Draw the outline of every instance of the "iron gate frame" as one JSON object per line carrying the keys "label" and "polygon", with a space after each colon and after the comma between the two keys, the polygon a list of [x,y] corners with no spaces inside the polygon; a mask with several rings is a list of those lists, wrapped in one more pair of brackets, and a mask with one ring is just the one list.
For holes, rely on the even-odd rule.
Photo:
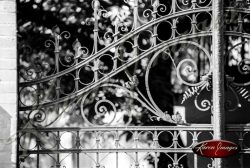
{"label": "iron gate frame", "polygon": [[[133,25],[131,31],[119,38],[120,33],[119,28],[124,29],[128,28],[125,24],[117,22],[113,31],[109,31],[104,34],[104,39],[113,41],[103,49],[98,50],[99,30],[99,22],[100,17],[108,18],[108,11],[101,8],[99,0],[93,0],[92,4],[94,16],[93,26],[94,24],[93,35],[94,43],[92,53],[89,53],[88,48],[82,47],[78,40],[73,47],[75,51],[73,56],[74,64],[61,72],[60,67],[60,41],[64,38],[69,38],[70,34],[66,31],[60,32],[59,28],[54,28],[54,41],[48,39],[45,43],[46,47],[54,46],[55,62],[56,69],[54,74],[50,76],[41,76],[30,81],[25,81],[18,84],[19,97],[18,110],[18,120],[21,112],[30,110],[27,118],[34,128],[18,128],[17,167],[25,158],[31,154],[37,154],[37,165],[39,168],[39,154],[56,154],[55,163],[55,167],[61,167],[59,153],[77,153],[77,167],[79,168],[79,153],[96,153],[96,168],[101,167],[99,160],[99,153],[104,152],[111,152],[116,153],[117,159],[119,151],[126,152],[134,152],[136,156],[134,167],[139,168],[138,152],[148,152],[155,151],[155,153],[162,152],[166,153],[170,152],[174,154],[173,163],[169,165],[169,168],[177,168],[182,167],[179,163],[180,158],[177,157],[177,153],[191,153],[191,145],[185,149],[179,146],[178,141],[179,132],[184,131],[188,132],[192,134],[192,145],[196,143],[198,133],[203,131],[212,132],[213,139],[224,139],[225,131],[232,132],[237,132],[240,134],[238,140],[241,147],[241,154],[250,153],[250,149],[243,144],[244,136],[250,129],[248,125],[225,125],[225,97],[224,88],[225,84],[224,75],[224,55],[223,40],[224,36],[234,36],[250,38],[250,34],[244,32],[224,31],[224,18],[222,17],[224,12],[235,12],[241,15],[250,13],[250,10],[245,8],[240,12],[241,6],[237,9],[230,7],[224,7],[223,0],[210,0],[208,4],[203,7],[201,4],[208,1],[191,0],[191,6],[187,9],[183,9],[178,5],[179,1],[173,0],[171,10],[166,16],[160,16],[159,10],[166,10],[167,7],[156,0],[151,4],[152,9],[146,9],[143,14],[144,17],[148,17],[147,12],[151,13],[153,19],[142,25],[138,12],[139,0],[134,0],[133,9]],[[177,44],[187,44],[196,46],[203,51],[210,61],[210,70],[199,83],[195,84],[187,82],[181,79],[181,75],[177,73],[177,75],[184,84],[199,89],[203,89],[208,85],[211,74],[212,76],[213,97],[212,102],[206,100],[205,109],[212,108],[213,119],[211,124],[188,124],[174,116],[162,111],[155,103],[149,91],[147,100],[139,90],[136,90],[137,96],[129,89],[137,87],[138,83],[136,76],[135,77],[124,71],[127,67],[146,57],[151,53],[155,53],[151,60],[158,57],[159,53],[163,52],[169,47]],[[59,113],[59,104],[71,100],[79,102],[77,99],[84,95],[81,101],[82,107],[86,97],[94,88],[106,86],[114,87],[115,85],[103,83],[121,71],[125,72],[128,78],[127,87],[123,88],[151,112],[158,117],[170,123],[176,124],[179,126],[162,126],[146,127],[138,126],[114,127],[107,125],[103,127],[92,125],[88,128],[46,128],[46,126],[41,127],[35,123],[43,122],[47,114],[40,109],[54,105]],[[126,131],[128,130],[133,132],[135,144],[137,144],[139,133],[148,130],[153,136],[154,148],[141,149],[137,147],[124,149],[119,149],[119,137],[117,131]],[[56,99],[48,102],[40,102],[39,84],[53,80],[56,91]],[[138,57],[133,57],[127,62],[121,65],[117,64],[120,60],[118,51],[119,45],[125,42],[132,37],[133,55]],[[64,97],[61,97],[60,86],[60,77],[74,72],[75,91]],[[80,78],[79,75],[81,68],[89,63],[93,63],[91,69],[94,74],[93,82],[89,84],[83,89],[79,89]],[[116,132],[116,147],[113,149],[100,149],[99,144],[102,131],[107,131]],[[80,132],[91,131],[96,132],[96,149],[81,149],[80,138]],[[112,59],[114,64],[112,70],[107,74],[102,74],[99,70],[99,65],[101,57],[112,48],[116,48],[113,55],[109,55]],[[60,138],[60,133],[65,131],[72,132],[76,135],[76,149],[61,149]],[[158,25],[163,22],[167,22],[171,20],[171,26],[172,34],[169,40],[158,43],[157,30]],[[56,144],[56,150],[47,150],[42,148],[40,137],[37,133],[49,133],[55,134]],[[21,93],[24,88],[34,86],[38,96],[35,97],[36,101],[33,105],[26,105],[22,102]],[[206,31],[199,31],[196,20],[198,15],[203,12],[210,14],[212,19],[211,28]],[[157,147],[159,131],[167,131],[173,131],[173,141],[169,148]],[[178,32],[177,27],[178,18],[182,16],[192,16],[191,20],[191,30],[186,36]],[[34,134],[36,140],[36,144],[33,150],[22,149],[20,142],[23,135],[28,133]],[[152,43],[149,49],[146,50],[140,49],[138,42],[139,34],[144,31],[150,31]],[[212,59],[210,53],[203,47],[197,43],[189,40],[198,37],[206,37],[208,36],[212,37]],[[223,167],[223,159],[214,159],[208,167],[214,167],[218,168]],[[245,0],[236,0],[240,4],[250,5],[249,1]],[[110,103],[115,112],[115,107],[108,99],[101,102]],[[194,156],[194,166],[198,167],[196,154]],[[182,62],[175,66],[178,71]],[[146,77],[150,70],[150,65],[145,74]],[[157,167],[157,154],[154,165]],[[148,85],[146,84],[147,91],[150,90]],[[127,4],[131,1],[124,0]],[[237,24],[242,24],[242,19]],[[185,5],[186,1],[180,1]],[[21,126],[20,121],[17,126]],[[38,71],[37,74],[43,74]],[[118,159],[116,167],[118,168]],[[82,116],[86,115],[82,112]]]}

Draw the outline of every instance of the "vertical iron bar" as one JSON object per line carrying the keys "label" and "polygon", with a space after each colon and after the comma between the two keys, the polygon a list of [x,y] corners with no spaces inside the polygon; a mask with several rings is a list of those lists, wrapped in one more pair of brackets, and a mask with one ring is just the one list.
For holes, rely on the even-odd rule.
{"label": "vertical iron bar", "polygon": [[[113,59],[114,63],[113,70],[116,70],[117,68],[117,61],[119,54],[119,50],[118,52],[119,46],[116,46],[115,49],[115,55]],[[118,40],[118,36],[119,32],[118,27],[119,21],[117,21],[117,23],[115,25],[115,30],[114,41],[116,42]]]}
{"label": "vertical iron bar", "polygon": [[[60,34],[59,36],[56,32],[55,35],[55,51],[54,49],[55,56],[55,60],[56,72],[57,74],[60,70],[59,67],[59,48]],[[57,77],[56,79],[56,98],[59,99],[60,97],[60,81]],[[59,104],[57,104],[55,105],[56,111],[58,114],[59,112]]]}
{"label": "vertical iron bar", "polygon": [[175,13],[176,11],[176,0],[172,0],[172,12]]}
{"label": "vertical iron bar", "polygon": [[[93,1],[94,5],[93,3],[94,7],[94,31],[93,29],[94,33],[94,52],[97,53],[98,51],[98,18],[99,20],[98,16],[98,12],[99,6],[100,5],[99,0],[95,0]],[[95,81],[98,81],[98,68],[99,64],[97,59],[95,59],[94,62],[94,77]]]}
{"label": "vertical iron bar", "polygon": [[[154,146],[156,149],[159,148],[158,137],[157,131],[155,129],[154,134],[153,140],[154,142]],[[158,168],[158,156],[159,152],[157,150],[155,153],[154,168]]]}
{"label": "vertical iron bar", "polygon": [[[61,132],[57,131],[57,150],[61,149],[60,148],[60,133]],[[59,153],[55,156],[57,156],[56,159],[57,157],[56,162],[56,168],[60,168],[60,154]]]}
{"label": "vertical iron bar", "polygon": [[[244,138],[243,132],[240,132],[239,135],[239,141],[238,139],[239,143],[240,149],[243,149],[244,148],[243,144]],[[240,164],[240,168],[244,168],[244,159],[243,161],[244,157],[243,159],[243,154],[240,154],[239,162]]]}
{"label": "vertical iron bar", "polygon": [[135,155],[135,168],[139,168],[139,163],[138,152],[137,148],[138,150],[138,146],[139,136],[138,138],[139,134],[138,136],[138,131],[135,131],[134,136],[136,137],[134,138],[136,150]]}
{"label": "vertical iron bar", "polygon": [[[213,47],[213,53],[212,51],[213,59],[213,112],[213,123],[214,139],[218,139],[219,140],[224,138],[225,117],[224,104],[224,60],[223,49],[224,45],[223,34],[223,25],[224,27],[223,18],[223,0],[213,0],[213,6],[212,10],[213,14],[212,18],[213,22],[213,30],[212,28],[213,35],[212,39]],[[223,168],[223,160],[220,158],[216,158],[215,161],[215,167],[218,168]]]}
{"label": "vertical iron bar", "polygon": [[198,168],[198,158],[197,154],[194,154],[194,168]]}
{"label": "vertical iron bar", "polygon": [[[59,36],[56,32],[55,34],[55,52],[54,50],[55,56],[56,72],[57,74],[60,70],[59,69],[59,48],[60,34]],[[60,81],[57,77],[56,79],[56,98],[59,99],[60,97]],[[57,168],[58,168],[60,160],[60,158],[59,154],[57,154],[56,167]],[[59,113],[59,105],[58,102],[55,106],[56,110],[56,113],[60,114]],[[58,139],[57,140],[57,150],[59,150],[59,132],[57,132]]]}
{"label": "vertical iron bar", "polygon": [[[194,131],[193,136],[193,144],[197,144],[198,140],[198,136],[196,131]],[[198,168],[198,158],[197,154],[194,154],[194,168]]]}
{"label": "vertical iron bar", "polygon": [[[76,141],[77,146],[76,144],[78,150],[79,148],[80,150],[80,142],[79,131],[77,131],[77,139],[76,137],[77,141],[76,139],[77,143]],[[80,168],[80,164],[79,161],[80,163],[79,158],[79,152],[80,154],[79,150],[77,153],[77,168]]]}
{"label": "vertical iron bar", "polygon": [[[20,142],[19,133],[20,135],[19,131],[24,128],[20,128],[21,124],[19,123],[21,123],[19,119],[20,117],[19,110],[18,106],[19,106],[20,95],[18,94],[17,109],[17,124],[16,131],[17,129],[16,136],[16,141],[17,139],[16,148],[16,153],[17,151],[16,160],[16,168],[20,168],[20,157],[19,159],[20,155],[19,149],[20,147]],[[19,75],[16,76],[18,76],[17,79],[18,83],[17,81],[17,93],[19,93],[18,90],[19,92]],[[19,67],[18,69],[19,66],[17,66],[17,70],[18,70],[17,72],[19,72]],[[20,63],[18,62],[19,60],[19,55],[17,61],[17,63]],[[20,64],[17,64],[18,65]]]}
{"label": "vertical iron bar", "polygon": [[154,164],[154,168],[158,168],[158,153],[160,152],[155,152],[155,157]]}
{"label": "vertical iron bar", "polygon": [[[174,131],[173,137],[173,141],[174,149],[178,149],[178,143],[177,145],[178,141],[178,138],[177,131]],[[174,159],[173,166],[176,167],[178,166],[178,156],[176,152],[174,154]]]}
{"label": "vertical iron bar", "polygon": [[[119,134],[117,130],[116,133],[115,137],[116,135],[115,139],[115,143],[116,149],[120,148],[119,147]],[[116,168],[120,167],[119,166],[119,161],[118,160],[119,158],[118,153],[119,155],[118,150],[116,153]]]}
{"label": "vertical iron bar", "polygon": [[39,168],[39,161],[40,163],[39,158],[39,150],[40,142],[40,138],[39,140],[37,136],[36,140],[37,146],[37,152],[38,150],[37,155],[37,162],[36,160],[37,164],[37,168]]}
{"label": "vertical iron bar", "polygon": [[[20,77],[19,73],[16,74],[17,83],[16,81],[17,85],[16,89],[17,97],[16,112],[17,112],[16,131],[16,141],[17,139],[16,146],[16,168],[18,168],[21,166],[19,165],[20,159],[19,147],[20,143],[19,132],[22,128],[20,130],[21,124],[21,123],[19,119],[20,119],[19,103],[20,97],[19,89],[20,87]],[[20,57],[18,53],[16,55],[17,60],[16,58],[16,64],[17,72],[21,72],[20,71],[21,69],[19,65],[20,65],[20,61],[19,63]],[[15,15],[17,15],[17,7],[15,3]],[[14,26],[13,24],[13,28],[16,30],[17,30],[16,25],[17,27],[16,23]],[[18,49],[18,45],[16,42],[16,49]],[[15,29],[14,27],[15,25]]]}
{"label": "vertical iron bar", "polygon": [[[99,151],[100,144],[100,132],[98,132],[100,131],[96,132],[96,147]],[[96,153],[96,168],[100,168],[100,159],[99,152],[98,150]]]}
{"label": "vertical iron bar", "polygon": [[[138,13],[138,7],[139,3],[138,5],[138,0],[134,0],[134,7],[133,11],[134,21],[134,30],[135,30],[139,27],[138,20],[138,16],[139,18]],[[135,35],[133,41],[134,39],[134,44],[133,49],[134,47],[133,56],[136,57],[138,56],[138,35]],[[135,63],[133,75],[134,75],[135,72],[137,68],[138,63]]]}
{"label": "vertical iron bar", "polygon": [[174,39],[176,36],[176,30],[177,26],[176,28],[177,20],[178,19],[173,19],[172,22],[173,22],[172,29],[172,38]]}
{"label": "vertical iron bar", "polygon": [[[56,73],[58,73],[60,71],[59,66],[59,58],[60,54],[59,56],[60,49],[59,51],[60,46],[59,48],[60,35],[55,32],[55,49],[54,51],[55,55],[55,59]],[[60,97],[60,82],[59,78],[56,78],[56,98],[59,99]],[[60,167],[60,156],[59,154],[55,155],[57,156],[56,164],[56,168]],[[59,138],[60,140],[59,134],[59,130],[57,133],[57,150],[59,150],[59,145],[60,147],[59,142],[60,144]],[[60,107],[59,109],[59,104],[58,102],[55,106],[55,110],[59,115]]]}
{"label": "vertical iron bar", "polygon": [[[77,92],[79,89],[79,76],[78,69],[76,69],[75,72],[75,80],[74,78],[75,82],[75,91]],[[77,55],[74,57],[78,57],[76,58],[75,59],[75,65],[79,64],[78,63],[78,58],[79,54],[77,51]]]}
{"label": "vertical iron bar", "polygon": [[120,167],[119,166],[119,165],[118,158],[119,160],[118,154],[120,153],[116,152],[116,168]]}
{"label": "vertical iron bar", "polygon": [[[157,18],[157,8],[159,5],[159,0],[155,0],[155,2],[153,4],[153,16],[154,22]],[[154,24],[153,29],[153,34],[154,32],[153,37],[154,38],[153,41],[155,47],[157,43],[157,35],[158,37],[157,30],[157,25]]]}
{"label": "vertical iron bar", "polygon": [[192,33],[195,34],[196,32],[196,26],[197,22],[196,24],[196,18],[195,14],[192,14]]}
{"label": "vertical iron bar", "polygon": [[[191,20],[192,28],[192,33],[195,34],[196,32],[196,23],[197,25],[196,20],[196,16],[194,12],[192,15],[192,22]],[[192,0],[192,9],[195,9],[196,7],[197,0],[196,2],[196,0]]]}

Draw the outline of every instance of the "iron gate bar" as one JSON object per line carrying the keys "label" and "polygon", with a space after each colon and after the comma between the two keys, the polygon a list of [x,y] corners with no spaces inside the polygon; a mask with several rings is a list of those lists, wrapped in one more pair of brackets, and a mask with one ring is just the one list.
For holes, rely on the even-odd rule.
{"label": "iron gate bar", "polygon": [[[190,126],[186,126],[180,125],[178,127],[174,126],[129,126],[123,127],[125,126],[114,127],[110,126],[100,127],[96,126],[92,127],[87,127],[81,128],[75,127],[57,128],[59,127],[52,128],[54,127],[46,128],[27,128],[19,130],[19,132],[35,132],[40,131],[44,132],[51,131],[130,131],[128,130],[135,131],[151,131],[155,130],[160,131],[181,131],[179,130],[188,131],[211,131],[213,130],[213,126],[210,124],[191,124]],[[233,128],[237,129],[242,127],[240,127],[234,126]]]}
{"label": "iron gate bar", "polygon": [[[223,9],[224,5],[223,0],[213,0],[212,7],[212,44],[213,48],[212,55],[213,60],[212,63],[213,72],[212,85],[213,90],[212,93],[213,107],[212,105],[213,121],[212,121],[214,128],[214,139],[215,139],[219,140],[224,138],[225,137],[224,133],[225,127],[225,113],[224,102],[225,104],[224,97],[225,96],[224,89],[224,76],[224,58],[224,42],[223,38],[224,34],[224,13]],[[223,168],[224,166],[223,159],[219,158],[215,158],[215,167],[218,168]]]}
{"label": "iron gate bar", "polygon": [[111,153],[120,152],[125,153],[144,152],[154,152],[173,153],[193,153],[192,148],[184,148],[180,149],[168,148],[150,148],[152,149],[146,148],[147,149],[139,148],[128,148],[124,149],[121,148],[117,149],[71,149],[53,150],[26,150],[24,151],[20,150],[19,153],[20,155],[25,154],[23,155],[38,154],[50,154],[69,153],[107,153]]}
{"label": "iron gate bar", "polygon": [[232,12],[243,13],[250,14],[250,11],[247,9],[241,8],[243,9],[238,9],[231,7],[226,7],[225,6],[224,11],[228,12]]}
{"label": "iron gate bar", "polygon": [[[19,150],[19,155],[23,155],[38,154],[50,154],[69,153],[97,153],[95,152],[102,153],[114,153],[118,152],[127,153],[141,152],[153,152],[172,153],[188,153],[193,154],[193,152],[192,148],[181,148],[177,149],[169,148],[153,148],[149,149],[137,148],[130,148],[132,149],[127,148],[125,149],[75,149],[49,150]],[[250,154],[250,149],[241,149],[239,153],[242,154]]]}
{"label": "iron gate bar", "polygon": [[238,132],[243,131],[250,131],[250,125],[248,124],[227,124],[226,127],[226,131],[240,131]]}
{"label": "iron gate bar", "polygon": [[[44,132],[49,131],[99,131],[118,131],[122,130],[124,131],[129,130],[136,131],[148,131],[152,130],[163,131],[181,131],[179,130],[188,131],[213,131],[213,125],[211,124],[191,124],[188,126],[179,125],[178,127],[174,126],[124,126],[114,127],[110,126],[100,127],[94,126],[96,127],[86,127],[82,128],[76,127],[66,127],[60,128],[56,127],[44,128],[28,128],[17,130],[20,132],[31,132],[40,131]],[[237,131],[250,131],[250,125],[248,124],[227,124],[226,127],[226,131],[232,131],[230,132]]]}
{"label": "iron gate bar", "polygon": [[[27,129],[19,131],[23,135],[26,133],[35,133],[34,135],[41,133],[62,133],[69,132],[77,134],[79,137],[79,133],[89,132],[89,131],[93,132],[97,132],[101,134],[107,132],[128,131],[133,132],[131,131],[148,132],[163,131],[167,132],[172,131],[191,131],[194,133],[202,133],[206,132],[211,133],[213,130],[213,126],[210,124],[194,124],[190,126],[177,126],[179,127],[173,126],[140,126],[118,127],[98,127],[76,128],[53,128],[31,129]],[[145,148],[139,147],[127,148],[123,149],[122,147],[116,148],[106,148],[108,149],[103,148],[97,149],[99,148],[85,148],[75,149],[77,148],[71,149],[45,149],[41,148],[37,151],[34,147],[34,150],[19,150],[20,155],[25,154],[23,155],[36,154],[43,154],[74,153],[93,153],[100,152],[98,153],[130,152],[145,152],[156,151],[160,152],[179,153],[192,153],[192,147],[196,142],[197,144],[195,135],[193,135],[193,141],[189,146],[177,147],[171,145],[168,147],[161,147],[159,148],[155,147],[151,147]],[[249,133],[250,129],[249,125],[241,125],[231,124],[226,126],[226,132],[236,132]],[[240,153],[250,153],[250,148],[242,146]],[[238,141],[241,141],[241,137],[239,137]],[[154,141],[158,141],[158,139],[154,139]],[[157,133],[157,138],[159,135]],[[119,143],[119,138],[118,141]]]}
{"label": "iron gate bar", "polygon": [[231,31],[230,31],[225,31],[225,36],[232,36],[239,37],[248,38],[249,40],[250,36],[248,33],[235,32]]}

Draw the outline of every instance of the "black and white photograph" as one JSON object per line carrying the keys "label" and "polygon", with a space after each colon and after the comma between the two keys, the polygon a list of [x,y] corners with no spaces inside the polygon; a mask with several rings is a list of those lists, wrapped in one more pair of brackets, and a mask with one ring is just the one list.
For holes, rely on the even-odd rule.
{"label": "black and white photograph", "polygon": [[250,0],[15,0],[0,0],[0,168],[250,168]]}

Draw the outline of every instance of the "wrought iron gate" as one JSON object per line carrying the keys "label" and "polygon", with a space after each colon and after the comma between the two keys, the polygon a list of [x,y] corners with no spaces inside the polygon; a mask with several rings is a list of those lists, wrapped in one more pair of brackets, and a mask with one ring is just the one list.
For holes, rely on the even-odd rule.
{"label": "wrought iron gate", "polygon": [[[241,146],[241,153],[234,158],[237,163],[232,163],[228,160],[229,166],[248,167],[246,158],[249,158],[249,127],[247,121],[242,121],[241,125],[225,124],[224,119],[231,112],[238,112],[247,106],[250,100],[249,86],[250,58],[250,47],[249,43],[250,33],[250,0],[233,0],[222,3],[218,0],[173,0],[169,1],[151,0],[124,0],[125,4],[119,10],[102,8],[102,1],[92,0],[93,16],[85,20],[85,25],[93,28],[92,41],[87,42],[73,39],[72,48],[65,48],[64,42],[72,39],[69,32],[63,31],[58,27],[53,27],[53,38],[46,41],[46,54],[27,60],[29,53],[25,47],[20,48],[18,119],[18,167],[72,167],[76,168],[95,167],[115,168],[132,167],[138,168],[155,167],[181,168],[188,167],[218,167],[222,164],[220,159],[209,159],[200,157],[192,153],[192,146],[202,140],[217,138],[226,138],[234,141]],[[192,112],[173,111],[171,100],[175,97],[171,92],[176,94],[181,93],[180,103],[187,108],[190,107],[209,117],[208,121],[202,123]],[[191,122],[187,119],[187,115],[191,116]],[[226,102],[224,115],[224,96]],[[82,46],[81,43],[86,43],[87,47]],[[222,136],[225,129],[226,137]],[[166,81],[172,83],[167,85]]]}

